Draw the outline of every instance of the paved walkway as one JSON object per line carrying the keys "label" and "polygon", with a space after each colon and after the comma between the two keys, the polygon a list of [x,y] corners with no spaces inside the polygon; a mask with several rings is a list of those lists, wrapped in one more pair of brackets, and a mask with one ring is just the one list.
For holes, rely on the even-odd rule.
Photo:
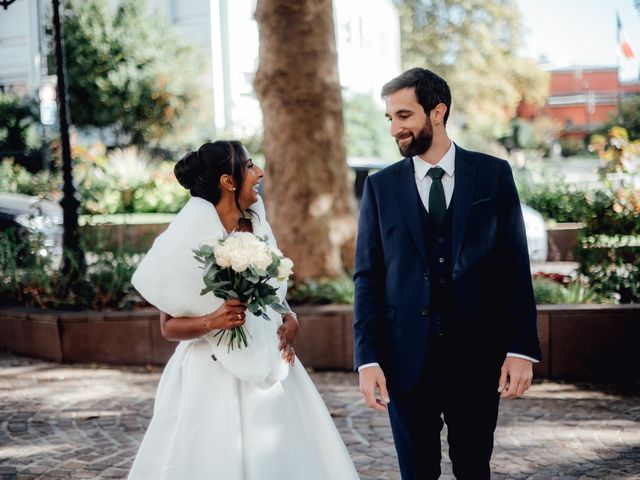
{"label": "paved walkway", "polygon": [[[125,478],[152,412],[154,392],[160,375],[158,368],[114,368],[91,365],[67,366],[0,354],[0,480]],[[496,438],[496,446],[493,461],[495,479],[640,479],[640,387],[625,390],[544,382],[533,387],[524,399],[503,402]],[[313,379],[322,394],[349,449],[363,480],[384,479],[399,479],[391,433],[387,416],[366,410],[360,400],[355,373],[312,373]],[[443,479],[453,479],[449,463],[443,462]]]}

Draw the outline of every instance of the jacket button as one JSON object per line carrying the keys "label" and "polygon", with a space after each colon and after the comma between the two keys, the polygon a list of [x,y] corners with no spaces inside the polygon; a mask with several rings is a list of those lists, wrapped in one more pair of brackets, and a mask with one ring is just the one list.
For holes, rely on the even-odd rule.
{"label": "jacket button", "polygon": [[439,258],[439,263],[444,263],[445,259],[442,257]]}
{"label": "jacket button", "polygon": [[442,243],[444,242],[444,238],[442,237],[438,237],[437,241],[439,242],[437,243]]}
{"label": "jacket button", "polygon": [[428,311],[427,309],[423,309],[421,313],[423,315],[421,316],[426,316],[428,315]]}
{"label": "jacket button", "polygon": [[426,272],[424,275],[424,279],[427,280],[429,279],[429,276]]}

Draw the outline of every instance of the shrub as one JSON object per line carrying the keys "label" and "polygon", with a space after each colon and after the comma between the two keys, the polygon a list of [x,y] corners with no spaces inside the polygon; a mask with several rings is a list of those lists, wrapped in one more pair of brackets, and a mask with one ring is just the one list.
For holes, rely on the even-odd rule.
{"label": "shrub", "polygon": [[17,244],[8,234],[0,233],[0,268],[3,272],[0,282],[0,303],[24,306],[59,309],[93,309],[97,310],[128,309],[147,304],[131,286],[131,277],[142,256],[129,254],[125,251],[111,252],[93,252],[87,255],[87,270],[81,279],[72,279],[62,274],[59,267],[60,259],[39,256],[31,253],[33,257],[26,267],[16,261]]}
{"label": "shrub", "polygon": [[555,304],[564,303],[565,296],[564,291],[564,287],[558,283],[548,278],[540,277],[532,279],[535,301],[536,299],[536,304]]}
{"label": "shrub", "polygon": [[32,195],[44,198],[53,199],[61,197],[60,189],[62,184],[62,179],[60,175],[47,171],[41,171],[34,174],[30,172],[24,167],[15,163],[12,159],[6,158],[0,161],[0,191],[20,193],[28,195]]}
{"label": "shrub", "polygon": [[590,286],[596,293],[620,303],[640,303],[640,237],[624,235],[607,236],[602,235],[582,237],[582,247],[577,250],[577,259],[580,265],[579,270],[582,275],[587,278]]}
{"label": "shrub", "polygon": [[588,153],[585,143],[580,139],[565,137],[567,138],[562,138],[559,142],[561,149],[561,154],[563,157],[567,157],[579,155]]}
{"label": "shrub", "polygon": [[344,276],[334,279],[308,280],[299,282],[289,289],[288,296],[288,300],[293,303],[322,304],[353,304],[354,300],[354,283],[350,276]]}
{"label": "shrub", "polygon": [[[93,156],[82,150],[80,155],[85,155],[75,162],[74,172],[77,190],[81,201],[80,214],[151,213],[174,213],[180,210],[189,198],[188,191],[181,187],[173,175],[174,163],[169,161],[150,161],[138,156],[139,152],[131,151],[124,153],[118,150],[112,154],[103,158]],[[62,177],[59,171],[43,171],[33,174],[21,166],[14,164],[9,158],[0,162],[0,191],[20,193],[56,200],[61,198]],[[137,171],[135,178],[129,172]]]}
{"label": "shrub", "polygon": [[583,276],[573,279],[569,276],[560,274],[536,272],[533,276],[533,283],[534,295],[537,304],[575,304],[598,303],[607,303],[611,301],[611,298],[600,294],[588,284],[588,279]]}

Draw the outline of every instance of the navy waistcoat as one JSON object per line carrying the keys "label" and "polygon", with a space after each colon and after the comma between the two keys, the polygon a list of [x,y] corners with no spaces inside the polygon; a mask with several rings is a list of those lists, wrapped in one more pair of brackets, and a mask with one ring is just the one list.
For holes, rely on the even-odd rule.
{"label": "navy waistcoat", "polygon": [[447,331],[447,323],[450,323],[451,312],[453,305],[452,278],[452,223],[454,198],[452,198],[443,222],[439,227],[421,203],[420,207],[421,219],[425,242],[425,248],[430,274],[430,299],[428,321],[428,330],[430,335],[443,336]]}

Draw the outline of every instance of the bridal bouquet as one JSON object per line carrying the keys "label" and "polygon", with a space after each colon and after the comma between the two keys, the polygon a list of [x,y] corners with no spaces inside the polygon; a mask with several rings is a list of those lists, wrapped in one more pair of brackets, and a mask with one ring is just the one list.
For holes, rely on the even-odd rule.
{"label": "bridal bouquet", "polygon": [[[235,232],[222,239],[200,245],[194,252],[194,258],[201,263],[204,271],[203,278],[205,286],[199,294],[204,295],[211,292],[217,297],[223,299],[237,299],[247,304],[247,310],[251,313],[269,320],[265,312],[267,306],[282,314],[289,312],[288,308],[278,302],[277,288],[268,283],[270,279],[275,278],[281,282],[287,280],[292,273],[293,262],[275,247],[268,244],[267,237],[258,237],[248,232]],[[223,340],[230,350],[248,346],[247,333],[244,326],[219,331],[213,335],[218,337],[218,346]]]}

